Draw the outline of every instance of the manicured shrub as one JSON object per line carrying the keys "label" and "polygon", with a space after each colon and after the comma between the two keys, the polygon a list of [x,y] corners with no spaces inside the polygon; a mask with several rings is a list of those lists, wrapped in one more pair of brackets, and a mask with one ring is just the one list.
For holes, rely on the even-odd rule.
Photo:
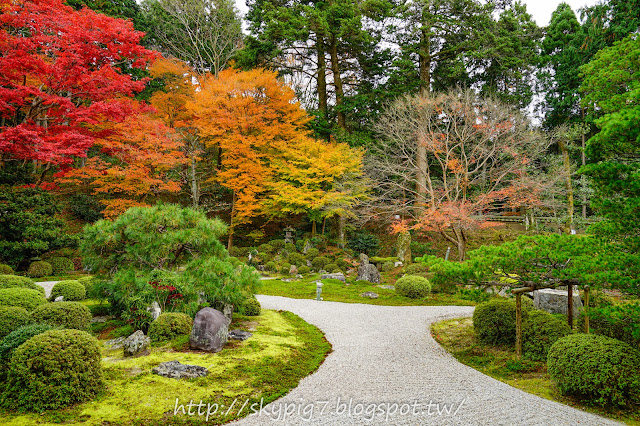
{"label": "manicured shrub", "polygon": [[65,301],[75,301],[84,300],[86,296],[86,292],[85,288],[83,284],[76,280],[64,280],[55,284],[52,289],[51,292],[50,300],[55,300],[58,296],[63,296]]}
{"label": "manicured shrub", "polygon": [[249,251],[247,248],[241,247],[232,246],[228,251],[230,256],[238,258],[246,258],[248,255]]}
{"label": "manicured shrub", "polygon": [[0,306],[0,338],[4,337],[13,331],[21,327],[30,323],[30,317],[28,311],[22,307],[12,306]]}
{"label": "manicured shrub", "polygon": [[45,324],[33,324],[21,326],[4,337],[0,342],[0,364],[5,368],[6,368],[15,349],[32,337],[52,329],[52,326]]}
{"label": "manicured shrub", "polygon": [[566,322],[544,311],[538,310],[533,310],[529,312],[527,320],[523,321],[522,326],[522,337],[523,341],[522,346],[524,356],[535,361],[546,361],[549,348],[559,339],[573,332]]}
{"label": "manicured shrub", "polygon": [[285,263],[281,266],[280,271],[283,274],[289,274],[291,268],[291,264],[287,263]]}
{"label": "manicured shrub", "polygon": [[306,265],[306,260],[304,256],[302,254],[298,253],[290,253],[287,258],[288,262],[299,267],[299,266]]}
{"label": "manicured shrub", "polygon": [[312,259],[318,256],[319,256],[319,251],[317,248],[313,247],[309,249],[308,249],[306,254],[306,258],[308,259]]}
{"label": "manicured shrub", "polygon": [[277,266],[275,262],[273,261],[268,261],[265,265],[266,270],[271,272],[275,272],[277,270]]}
{"label": "manicured shrub", "polygon": [[47,261],[51,264],[54,276],[55,275],[63,274],[74,271],[74,264],[72,260],[68,258],[64,257],[52,257]]}
{"label": "manicured shrub", "polygon": [[300,274],[305,275],[310,273],[310,269],[308,266],[304,265],[303,265],[298,268],[299,275]]}
{"label": "manicured shrub", "polygon": [[242,314],[249,316],[256,316],[260,315],[261,310],[261,306],[258,300],[254,297],[250,297],[243,303],[242,308]]}
{"label": "manicured shrub", "polygon": [[411,275],[420,275],[429,272],[429,267],[426,265],[422,263],[413,263],[403,267],[403,270],[404,274]]}
{"label": "manicured shrub", "polygon": [[45,291],[44,288],[34,283],[32,279],[25,277],[13,275],[0,275],[0,288],[26,288],[35,290],[39,291],[43,295],[45,295]]}
{"label": "manicured shrub", "polygon": [[34,323],[42,323],[65,328],[83,330],[89,330],[92,317],[91,312],[88,307],[78,302],[68,301],[49,303],[39,306],[32,312],[31,316]]}
{"label": "manicured shrub", "polygon": [[[626,342],[632,346],[640,348],[640,303],[636,302],[630,302],[612,305],[603,305],[589,309],[589,318],[590,330],[596,334],[602,335]],[[584,329],[584,312],[581,312],[579,319],[580,328]]]}
{"label": "manicured shrub", "polygon": [[11,275],[15,274],[14,273],[13,268],[12,268],[8,265],[4,264],[0,264],[0,274]]}
{"label": "manicured shrub", "polygon": [[[481,304],[476,307],[473,314],[473,324],[476,335],[481,342],[490,345],[512,345],[515,343],[516,321],[516,311],[515,302],[511,300],[492,300]],[[529,305],[522,303],[522,317],[524,322],[528,317],[528,313],[530,309]]]}
{"label": "manicured shrub", "polygon": [[410,275],[405,275],[396,281],[395,287],[397,294],[414,299],[424,298],[431,292],[431,286],[430,281],[423,277]]}
{"label": "manicured shrub", "polygon": [[270,255],[273,253],[274,249],[270,244],[264,243],[266,244],[262,244],[257,247],[257,250],[260,255]]}
{"label": "manicured shrub", "polygon": [[156,342],[172,340],[174,338],[178,336],[191,333],[193,321],[189,316],[183,313],[167,312],[161,314],[156,320],[151,323],[148,334],[151,340]]}
{"label": "manicured shrub", "polygon": [[48,262],[44,261],[36,261],[31,263],[26,274],[30,277],[35,278],[39,278],[47,276],[52,275],[53,271],[52,265]]}
{"label": "manicured shrub", "polygon": [[336,272],[341,272],[340,268],[334,263],[329,263],[324,266],[324,268],[326,271],[331,273]]}
{"label": "manicured shrub", "polygon": [[394,263],[392,262],[384,262],[381,267],[381,271],[386,272],[391,271],[394,267]]}
{"label": "manicured shrub", "polygon": [[1,405],[6,408],[23,411],[41,411],[66,407],[73,404],[89,400],[104,388],[101,364],[101,353],[98,340],[85,331],[67,330],[50,330],[32,337],[16,349],[12,356],[5,386],[2,396]]}
{"label": "manicured shrub", "polygon": [[325,268],[325,264],[326,266],[329,262],[329,260],[327,257],[323,256],[319,256],[314,258],[313,258],[311,262],[314,270],[318,271]]}
{"label": "manicured shrub", "polygon": [[562,338],[552,345],[548,353],[547,366],[550,377],[555,381],[560,391],[564,394],[568,394],[587,399],[602,405],[627,405],[640,400],[640,351],[621,341],[604,336],[581,334],[573,334]]}
{"label": "manicured shrub", "polygon": [[94,287],[98,284],[98,279],[92,276],[87,276],[85,277],[80,277],[77,281],[83,285],[85,289],[85,293],[86,297],[91,298],[98,298]]}
{"label": "manicured shrub", "polygon": [[48,303],[44,296],[43,291],[27,288],[5,288],[0,290],[0,306],[18,306],[30,311],[34,310],[37,306]]}

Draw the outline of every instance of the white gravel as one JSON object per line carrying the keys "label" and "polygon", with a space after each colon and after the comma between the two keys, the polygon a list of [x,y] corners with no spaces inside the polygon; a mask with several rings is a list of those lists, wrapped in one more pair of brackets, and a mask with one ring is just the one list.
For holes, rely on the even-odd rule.
{"label": "white gravel", "polygon": [[51,293],[51,291],[54,285],[60,281],[45,281],[43,282],[36,282],[37,285],[39,285],[44,288],[46,297],[49,298]]}
{"label": "white gravel", "polygon": [[263,308],[291,311],[322,330],[334,348],[317,372],[305,378],[288,395],[264,407],[263,411],[240,420],[235,425],[297,424],[332,425],[388,424],[397,425],[603,425],[616,423],[582,411],[526,393],[489,377],[458,362],[436,343],[430,335],[430,323],[445,319],[472,315],[473,307],[395,307],[294,299],[271,296],[257,296]]}

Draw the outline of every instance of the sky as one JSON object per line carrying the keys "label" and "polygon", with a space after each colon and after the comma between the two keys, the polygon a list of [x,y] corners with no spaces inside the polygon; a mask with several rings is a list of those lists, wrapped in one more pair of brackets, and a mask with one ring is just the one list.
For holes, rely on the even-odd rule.
{"label": "sky", "polygon": [[[534,19],[539,26],[547,26],[549,22],[552,13],[562,1],[560,0],[521,0],[527,5],[527,9],[532,15]],[[585,6],[591,6],[596,4],[599,0],[563,0],[571,6],[574,11],[578,14],[578,9]],[[243,15],[247,12],[247,7],[244,0],[235,0],[238,9]]]}

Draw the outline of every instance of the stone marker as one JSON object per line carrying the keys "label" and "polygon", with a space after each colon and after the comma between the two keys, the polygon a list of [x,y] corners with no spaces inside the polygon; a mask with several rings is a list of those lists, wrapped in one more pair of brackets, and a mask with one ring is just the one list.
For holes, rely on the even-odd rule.
{"label": "stone marker", "polygon": [[168,361],[160,364],[152,369],[152,372],[163,377],[179,379],[186,378],[194,378],[207,376],[209,372],[205,367],[183,364],[178,361]]}
{"label": "stone marker", "polygon": [[150,338],[144,334],[141,330],[137,330],[137,331],[125,339],[122,343],[123,348],[124,356],[137,356],[144,355],[148,353],[148,349],[150,342]]}
{"label": "stone marker", "polygon": [[54,302],[63,302],[64,300],[64,296],[59,296],[55,298]]}
{"label": "stone marker", "polygon": [[375,284],[379,284],[381,282],[381,278],[380,274],[375,265],[371,264],[369,260],[368,256],[362,253],[360,256],[360,266],[358,269],[358,273],[357,280],[362,281],[367,281]]}
{"label": "stone marker", "polygon": [[224,315],[229,321],[230,322],[232,321],[232,317],[234,310],[234,306],[230,304],[225,304],[223,307],[223,311],[222,311]]}
{"label": "stone marker", "polygon": [[373,292],[366,292],[359,295],[362,297],[367,297],[372,299],[376,299],[379,297],[377,293]]}
{"label": "stone marker", "polygon": [[[568,310],[568,291],[564,290],[550,289],[534,290],[534,304],[535,308],[543,310],[550,313],[562,314],[566,315]],[[573,292],[573,315],[576,319],[579,311],[583,306],[580,298],[578,289],[574,287]]]}
{"label": "stone marker", "polygon": [[228,337],[228,328],[230,321],[224,314],[210,307],[202,308],[195,316],[192,331],[190,337],[190,348],[197,349],[209,352],[219,352],[223,348],[227,341]]}
{"label": "stone marker", "polygon": [[298,269],[296,265],[291,265],[289,272],[290,275],[297,275],[298,273]]}
{"label": "stone marker", "polygon": [[230,331],[228,336],[229,338],[230,339],[243,341],[248,339],[248,338],[252,336],[252,333],[245,331],[237,329],[235,329]]}
{"label": "stone marker", "polygon": [[334,279],[339,280],[343,282],[347,282],[346,281],[344,274],[340,272],[341,273],[329,273],[323,274],[321,275],[321,279]]}
{"label": "stone marker", "polygon": [[154,321],[155,320],[160,316],[160,315],[162,311],[161,310],[160,306],[157,301],[154,301],[151,306],[147,308],[147,311],[151,312]]}

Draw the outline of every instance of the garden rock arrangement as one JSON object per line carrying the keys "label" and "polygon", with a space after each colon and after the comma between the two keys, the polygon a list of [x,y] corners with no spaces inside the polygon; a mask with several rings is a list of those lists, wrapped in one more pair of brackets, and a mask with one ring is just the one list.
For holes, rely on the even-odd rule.
{"label": "garden rock arrangement", "polygon": [[[564,290],[548,289],[543,289],[534,291],[534,306],[539,309],[552,313],[563,314],[567,314],[568,306],[568,291]],[[574,317],[577,317],[579,311],[583,306],[577,289],[574,289],[573,294],[573,313]]]}
{"label": "garden rock arrangement", "polygon": [[321,279],[334,279],[339,280],[343,282],[346,282],[346,279],[344,274],[342,273],[327,273],[321,275]]}
{"label": "garden rock arrangement", "polygon": [[168,361],[160,364],[152,369],[153,373],[164,377],[178,379],[203,377],[208,375],[209,371],[204,367],[192,365],[182,364],[178,361]]}
{"label": "garden rock arrangement", "polygon": [[360,254],[360,266],[358,269],[358,273],[357,280],[362,281],[367,281],[378,285],[381,281],[381,276],[375,265],[370,263],[367,254]]}
{"label": "garden rock arrangement", "polygon": [[220,352],[228,340],[228,327],[230,323],[229,319],[221,312],[209,307],[206,307],[199,311],[194,318],[193,327],[190,338],[190,348],[197,349],[209,352]]}
{"label": "garden rock arrangement", "polygon": [[373,292],[366,292],[361,294],[361,297],[375,299],[376,299],[380,296],[377,293]]}
{"label": "garden rock arrangement", "polygon": [[234,329],[229,332],[228,337],[229,339],[236,340],[244,341],[246,340],[253,335],[253,334],[247,331],[240,330],[238,329]]}
{"label": "garden rock arrangement", "polygon": [[141,330],[137,330],[137,331],[125,339],[122,343],[123,351],[125,356],[137,356],[142,355],[148,353],[148,349],[150,342],[150,338],[144,334]]}

